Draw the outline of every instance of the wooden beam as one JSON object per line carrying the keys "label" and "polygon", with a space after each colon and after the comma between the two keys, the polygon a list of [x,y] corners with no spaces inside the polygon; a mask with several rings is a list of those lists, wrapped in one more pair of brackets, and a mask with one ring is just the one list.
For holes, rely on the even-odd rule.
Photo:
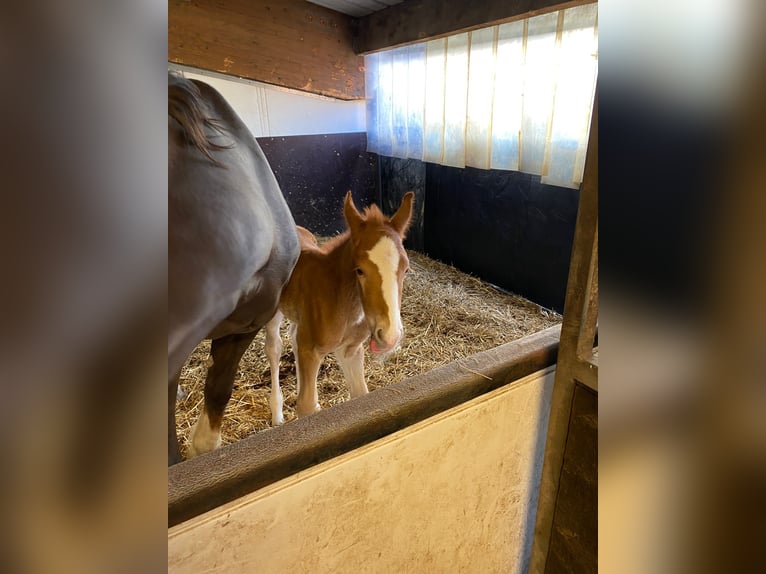
{"label": "wooden beam", "polygon": [[168,469],[168,526],[173,526],[335,456],[352,450],[508,384],[512,385],[523,377],[551,366],[556,362],[560,329],[557,325],[522,338],[381,388],[366,395],[262,433],[257,433],[204,455],[187,460]]}
{"label": "wooden beam", "polygon": [[[598,273],[592,273],[588,279],[588,284],[585,291],[587,294],[587,300],[584,305],[577,345],[577,358],[581,360],[586,360],[592,355],[597,328],[598,314]],[[598,270],[598,229],[596,228],[593,242],[591,258],[592,263],[591,267]]]}
{"label": "wooden beam", "polygon": [[589,388],[595,392],[598,392],[598,364],[597,360],[590,359],[586,360],[578,360],[573,366],[572,378],[577,382]]}
{"label": "wooden beam", "polygon": [[571,0],[562,2],[561,0],[486,0],[479,2],[468,0],[448,2],[441,0],[406,0],[401,3],[358,19],[354,36],[354,48],[357,54],[364,54],[441,37],[501,23],[509,22],[571,7],[593,3],[597,0]]}
{"label": "wooden beam", "polygon": [[304,91],[348,100],[365,98],[363,59],[354,53],[352,47],[352,17],[300,0],[270,0],[263,2],[243,0],[170,0],[168,17],[168,59],[172,62]]}
{"label": "wooden beam", "polygon": [[[581,191],[569,272],[556,375],[553,389],[538,503],[529,573],[541,574],[545,572],[551,537],[575,389],[578,380],[597,391],[598,358],[593,352],[593,337],[596,327],[584,325],[583,320],[596,322],[597,273],[598,184],[598,93],[595,94],[584,173]],[[584,345],[581,341],[590,338],[590,356],[584,359],[577,355],[584,353]]]}

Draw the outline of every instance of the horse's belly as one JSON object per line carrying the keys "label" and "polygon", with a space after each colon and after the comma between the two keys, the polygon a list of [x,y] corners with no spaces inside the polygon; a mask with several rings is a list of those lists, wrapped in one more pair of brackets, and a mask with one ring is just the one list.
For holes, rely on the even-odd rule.
{"label": "horse's belly", "polygon": [[261,329],[274,315],[277,309],[282,288],[278,281],[265,279],[264,274],[260,273],[240,289],[237,306],[233,312],[214,328],[208,338],[215,339],[226,335],[248,333]]}

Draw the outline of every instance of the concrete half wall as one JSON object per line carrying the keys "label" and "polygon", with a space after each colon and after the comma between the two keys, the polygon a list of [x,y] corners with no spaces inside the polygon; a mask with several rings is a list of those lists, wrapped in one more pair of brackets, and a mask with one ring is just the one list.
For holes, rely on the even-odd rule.
{"label": "concrete half wall", "polygon": [[417,572],[527,572],[554,373],[554,367],[533,374],[376,441],[242,497],[170,529],[168,545],[170,572],[310,572],[314,573]]}

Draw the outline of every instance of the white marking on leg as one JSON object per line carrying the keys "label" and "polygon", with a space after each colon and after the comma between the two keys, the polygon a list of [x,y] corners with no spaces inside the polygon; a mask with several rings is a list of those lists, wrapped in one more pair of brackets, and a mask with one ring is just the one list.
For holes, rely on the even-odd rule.
{"label": "white marking on leg", "polygon": [[384,235],[368,253],[368,257],[377,267],[382,279],[381,287],[384,300],[387,306],[388,329],[384,334],[385,341],[392,344],[398,340],[403,330],[400,316],[398,292],[398,269],[400,257],[399,251],[393,241]]}
{"label": "white marking on leg", "polygon": [[294,357],[294,359],[296,366],[296,394],[299,394],[300,390],[300,381],[297,372],[297,356],[298,358],[297,349],[297,324],[291,321],[289,328],[289,335]]}
{"label": "white marking on leg", "polygon": [[193,457],[216,449],[221,446],[221,438],[220,429],[214,431],[211,427],[209,418],[206,411],[203,410],[202,414],[193,427],[190,434],[189,457]]}
{"label": "white marking on leg", "polygon": [[269,401],[272,418],[272,426],[280,425],[284,422],[283,409],[283,394],[281,390],[279,376],[279,362],[283,347],[281,337],[279,331],[283,316],[279,311],[266,325],[266,351],[269,361],[271,377],[271,390]]}

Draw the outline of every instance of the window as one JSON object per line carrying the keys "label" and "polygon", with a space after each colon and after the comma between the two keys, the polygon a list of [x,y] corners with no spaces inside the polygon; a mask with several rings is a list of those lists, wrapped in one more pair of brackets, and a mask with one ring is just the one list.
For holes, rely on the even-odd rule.
{"label": "window", "polygon": [[540,175],[544,183],[577,188],[582,177],[597,71],[597,3],[582,6],[366,56],[367,116],[368,150],[386,156],[418,159],[450,166],[513,170]]}

